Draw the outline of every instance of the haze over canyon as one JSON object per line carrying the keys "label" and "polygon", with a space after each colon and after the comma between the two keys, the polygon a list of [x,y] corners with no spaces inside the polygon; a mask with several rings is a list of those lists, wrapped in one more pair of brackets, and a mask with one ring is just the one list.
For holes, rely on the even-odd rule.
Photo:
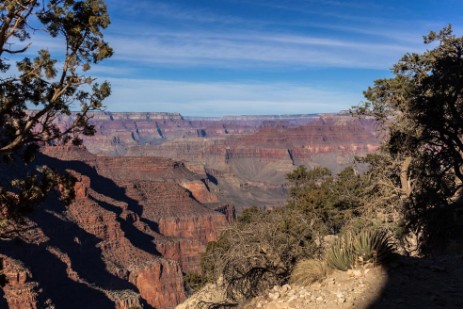
{"label": "haze over canyon", "polygon": [[209,188],[220,197],[220,201],[233,205],[239,209],[254,205],[264,207],[281,206],[286,198],[286,174],[299,165],[310,167],[321,165],[337,172],[351,163],[354,156],[361,156],[377,150],[379,145],[375,120],[354,118],[347,113],[337,114],[292,115],[274,116],[234,116],[218,118],[185,117],[179,114],[165,113],[96,113],[91,121],[97,131],[96,136],[84,139],[84,144],[90,152],[101,155],[118,156],[164,157],[186,162],[195,171],[206,176],[209,180]]}

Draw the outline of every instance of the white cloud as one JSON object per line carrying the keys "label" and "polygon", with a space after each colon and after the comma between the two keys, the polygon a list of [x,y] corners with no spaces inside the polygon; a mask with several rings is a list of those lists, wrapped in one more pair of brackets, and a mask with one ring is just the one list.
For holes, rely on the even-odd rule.
{"label": "white cloud", "polygon": [[[248,6],[258,5],[268,9],[281,9],[294,11],[301,15],[294,19],[258,17],[227,13],[213,6],[190,5],[168,2],[139,0],[131,5],[127,14],[140,17],[134,25],[119,19],[114,22],[109,39],[116,51],[114,58],[121,61],[129,61],[151,66],[203,66],[225,68],[257,68],[278,66],[347,68],[388,69],[406,52],[422,50],[421,37],[423,33],[421,27],[409,27],[410,21],[401,21],[365,15],[366,7],[373,7],[377,10],[392,9],[386,5],[333,0],[324,2],[303,0],[285,3],[278,1],[252,1],[232,0]],[[126,3],[114,0],[117,10],[125,10]],[[344,9],[355,9],[359,16],[354,16]],[[312,33],[319,33],[321,28],[323,35],[316,36]]]}
{"label": "white cloud", "polygon": [[206,66],[243,68],[268,66],[319,67],[365,68],[385,69],[389,67],[401,56],[407,51],[417,51],[419,45],[411,43],[382,43],[366,42],[338,39],[330,39],[310,36],[263,33],[218,33],[202,31],[204,32],[161,32],[155,35],[137,38],[119,37],[110,37],[109,39],[116,52],[114,59],[149,65]]}
{"label": "white cloud", "polygon": [[[369,69],[360,72],[371,73],[374,69],[387,70],[406,52],[422,51],[421,35],[430,29],[422,30],[437,21],[398,20],[394,15],[381,14],[375,15],[368,14],[368,9],[374,8],[375,12],[394,9],[388,3],[330,0],[321,2],[314,0],[297,0],[286,2],[279,0],[227,0],[233,2],[241,2],[242,7],[260,5],[256,13],[227,10],[220,6],[196,4],[179,1],[137,0],[128,4],[126,0],[110,0],[107,5],[116,13],[112,18],[113,23],[104,35],[116,52],[113,59],[93,67],[89,73],[109,80],[113,86],[113,94],[106,103],[110,111],[161,111],[180,112],[186,115],[265,114],[284,114],[326,112],[334,112],[358,103],[362,99],[360,91],[343,88],[328,81],[330,74],[336,80],[363,88],[353,78],[349,70],[334,70],[338,68]],[[174,79],[187,79],[197,73],[202,80],[210,80],[207,70],[214,69],[214,78],[223,68],[232,70],[226,72],[235,79],[243,79],[251,75],[261,82],[186,82],[151,79],[149,70],[160,70],[154,75],[159,76],[166,72]],[[55,40],[39,31],[32,42],[31,53],[39,48],[46,48],[57,54],[63,54],[63,40]],[[289,75],[296,71],[303,80],[313,80],[312,86],[284,81],[296,79]],[[330,84],[323,89],[314,87],[317,72],[321,72],[325,81],[317,84]],[[187,77],[181,77],[181,70],[185,70]],[[277,78],[281,82],[265,82]],[[265,74],[269,72],[273,74],[269,79]]]}

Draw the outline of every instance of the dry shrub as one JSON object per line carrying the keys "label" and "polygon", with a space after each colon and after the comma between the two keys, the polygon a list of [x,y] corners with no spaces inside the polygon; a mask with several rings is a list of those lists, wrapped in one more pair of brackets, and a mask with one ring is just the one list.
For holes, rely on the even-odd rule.
{"label": "dry shrub", "polygon": [[203,270],[208,273],[208,277],[223,278],[227,299],[237,301],[251,298],[272,287],[283,283],[287,281],[296,261],[306,258],[311,258],[320,254],[320,234],[317,220],[311,219],[297,211],[291,210],[276,210],[267,212],[262,212],[255,216],[256,220],[251,219],[246,223],[239,223],[233,224],[223,231],[219,240],[215,243],[210,245],[203,259]]}
{"label": "dry shrub", "polygon": [[314,259],[300,260],[295,266],[291,274],[290,283],[302,286],[307,286],[315,282],[324,280],[331,270],[327,265],[326,262]]}

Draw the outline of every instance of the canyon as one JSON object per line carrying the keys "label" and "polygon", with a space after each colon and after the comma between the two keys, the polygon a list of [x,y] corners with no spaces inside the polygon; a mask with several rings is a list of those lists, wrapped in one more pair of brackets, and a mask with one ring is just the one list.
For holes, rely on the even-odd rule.
{"label": "canyon", "polygon": [[[194,169],[194,166],[209,179],[209,188],[223,203],[232,205],[239,211],[247,207],[254,206],[270,208],[283,206],[286,199],[286,175],[300,165],[311,167],[322,165],[336,173],[352,163],[355,156],[362,156],[375,151],[380,147],[376,121],[371,118],[355,118],[346,112],[337,114],[290,115],[272,116],[232,116],[217,118],[185,117],[174,113],[114,113],[104,112],[92,114],[91,122],[97,130],[97,135],[84,139],[84,143],[90,152],[110,156],[128,156],[161,157],[183,161]],[[69,122],[69,118],[64,117],[59,121],[63,123]]]}
{"label": "canyon", "polygon": [[[53,194],[29,216],[16,232],[18,236],[10,239],[1,239],[1,251],[7,283],[0,293],[0,307],[21,308],[109,308],[126,309],[139,306],[147,308],[173,308],[187,297],[182,275],[199,271],[201,254],[209,242],[217,239],[221,229],[243,209],[253,205],[267,208],[282,207],[285,203],[287,188],[285,175],[299,165],[310,167],[322,165],[336,172],[351,163],[354,157],[376,151],[380,147],[374,119],[358,119],[346,114],[267,116],[250,116],[211,118],[185,117],[179,114],[163,113],[117,113],[101,112],[92,114],[91,122],[97,130],[96,136],[84,137],[84,146],[49,145],[42,147],[35,163],[36,167],[45,164],[62,173],[67,172],[75,177],[75,200],[69,205],[64,205]],[[72,116],[60,116],[58,123],[64,127],[72,120]],[[10,167],[0,164],[0,169],[5,173]]]}
{"label": "canyon", "polygon": [[208,242],[216,239],[220,230],[227,222],[226,214],[213,210],[217,205],[217,198],[208,191],[202,176],[191,171],[182,163],[168,159],[141,157],[105,157],[92,155],[84,147],[64,146],[43,147],[36,161],[37,165],[47,164],[62,173],[66,171],[75,177],[75,200],[66,207],[52,195],[28,217],[17,232],[18,238],[1,240],[1,252],[7,283],[3,290],[3,305],[12,308],[111,308],[125,309],[142,305],[146,308],[171,308],[186,298],[182,274],[189,272],[198,272],[200,255]]}

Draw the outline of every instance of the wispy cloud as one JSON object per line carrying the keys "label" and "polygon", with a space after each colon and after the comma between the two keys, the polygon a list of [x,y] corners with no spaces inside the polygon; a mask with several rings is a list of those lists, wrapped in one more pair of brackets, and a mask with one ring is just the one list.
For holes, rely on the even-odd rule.
{"label": "wispy cloud", "polygon": [[[325,1],[297,0],[286,3],[279,1],[258,1],[224,0],[224,6],[236,6],[235,10],[227,11],[216,5],[209,6],[188,4],[181,1],[171,1],[141,0],[133,3],[127,10],[127,15],[137,18],[137,24],[123,23],[122,17],[116,17],[109,39],[116,51],[114,60],[154,67],[191,67],[248,69],[277,68],[340,68],[389,69],[395,61],[407,51],[417,51],[421,49],[420,29],[411,29],[404,31],[403,20],[396,26],[397,20],[366,15],[367,9],[383,10],[391,8],[383,4],[375,4],[363,1]],[[276,12],[280,10],[294,12],[295,18],[267,17],[263,14],[241,14],[237,12],[240,5],[243,9],[258,6],[266,12]],[[114,1],[115,10],[122,10],[126,8],[126,1]]]}
{"label": "wispy cloud", "polygon": [[[170,2],[165,2],[149,0],[140,0],[134,2],[128,7],[126,1],[117,1],[113,3],[114,9],[126,12],[128,14],[140,18],[140,15],[148,16],[153,19],[160,19],[158,18],[168,19],[171,21],[189,21],[189,26],[207,23],[215,24],[216,26],[219,24],[246,25],[252,24],[255,25],[264,25],[269,23],[262,20],[251,20],[230,14],[222,14],[203,8],[193,8],[190,6],[187,10],[184,6]],[[144,20],[138,20],[141,22]],[[176,26],[182,26],[180,24]]]}
{"label": "wispy cloud", "polygon": [[[306,21],[286,19],[245,17],[201,6],[187,6],[180,1],[167,2],[152,0],[138,0],[127,6],[127,1],[115,0],[109,3],[113,10],[124,15],[115,14],[108,38],[116,52],[115,61],[151,66],[200,66],[226,68],[233,68],[292,67],[309,67],[387,69],[405,52],[422,50],[420,34],[424,31],[413,29],[404,31],[403,22],[397,27],[398,21],[365,15],[365,8],[390,9],[387,5],[360,1],[329,1],[297,0],[286,3],[270,0],[253,2],[236,0],[225,1],[292,11],[304,14],[329,16],[337,20],[353,20],[351,23],[322,22],[318,19]],[[61,44],[42,35],[34,44],[34,48],[46,48],[58,51]],[[271,25],[298,25],[309,31],[305,33],[290,32],[285,27],[277,31]],[[325,30],[323,36],[309,34],[312,27]],[[358,16],[343,12],[344,8],[359,11]],[[158,21],[159,17],[165,18],[169,23]],[[228,25],[225,30],[219,25]],[[329,6],[337,9],[327,10]],[[353,39],[352,34],[358,35]]]}
{"label": "wispy cloud", "polygon": [[[347,108],[361,100],[361,92],[372,80],[389,74],[389,69],[405,52],[422,51],[427,47],[422,45],[421,35],[446,25],[441,21],[448,16],[461,18],[452,10],[462,0],[449,0],[445,5],[433,0],[414,1],[328,0],[324,1],[310,0],[223,0],[219,1],[149,0],[109,0],[108,4],[111,14],[112,23],[105,36],[115,51],[113,58],[93,67],[89,74],[110,80],[113,86],[113,94],[108,102],[109,109],[116,111],[169,111],[192,115],[256,114],[329,112]],[[38,48],[50,49],[62,61],[63,42],[37,32],[30,51],[31,56]],[[441,9],[447,14],[439,16],[434,9]],[[460,21],[455,28],[462,30]],[[290,82],[300,78],[300,83]]]}
{"label": "wispy cloud", "polygon": [[265,32],[261,33],[254,32],[228,33],[203,32],[161,32],[154,35],[141,38],[113,37],[108,38],[117,52],[115,59],[117,60],[158,65],[173,65],[188,66],[193,65],[243,68],[269,66],[337,67],[348,68],[371,68],[382,69],[390,67],[395,60],[407,51],[416,51],[420,48],[418,44],[403,43],[394,42],[389,44],[338,39],[329,39],[311,36],[282,34]]}

